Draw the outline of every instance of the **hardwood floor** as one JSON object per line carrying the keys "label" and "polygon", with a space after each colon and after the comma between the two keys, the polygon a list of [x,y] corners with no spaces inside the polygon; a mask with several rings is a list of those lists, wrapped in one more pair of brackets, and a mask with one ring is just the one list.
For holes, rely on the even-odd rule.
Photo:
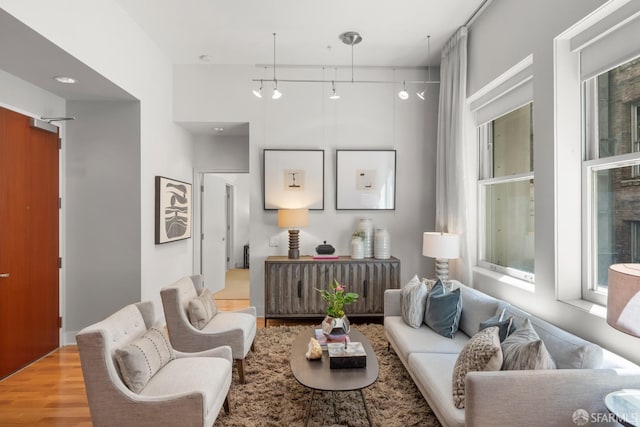
{"label": "hardwood floor", "polygon": [[[14,374],[0,381],[0,427],[46,426],[83,427],[92,425],[84,385],[79,356],[76,346],[71,345],[62,347]],[[215,302],[220,310],[232,310],[249,306],[249,300],[221,300]],[[260,318],[256,321],[259,329],[264,325],[264,319]]]}

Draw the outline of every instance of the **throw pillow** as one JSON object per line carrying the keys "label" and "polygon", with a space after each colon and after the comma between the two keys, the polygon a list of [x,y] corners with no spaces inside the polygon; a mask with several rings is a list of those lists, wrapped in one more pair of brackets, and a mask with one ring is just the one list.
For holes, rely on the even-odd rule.
{"label": "throw pillow", "polygon": [[171,360],[175,359],[175,354],[163,327],[162,323],[156,323],[143,335],[135,341],[115,351],[115,357],[119,367],[122,378],[129,389],[136,393],[140,393],[154,375]]}
{"label": "throw pillow", "polygon": [[206,287],[199,296],[190,300],[188,304],[187,310],[190,323],[197,329],[202,329],[214,317],[217,312],[217,308],[212,294]]}
{"label": "throw pillow", "polygon": [[468,372],[477,371],[499,371],[503,362],[503,357],[499,339],[498,327],[490,327],[476,333],[465,345],[461,351],[456,361],[454,368],[452,382],[453,400],[456,407],[461,409],[465,407],[465,379]]}
{"label": "throw pillow", "polygon": [[439,279],[427,297],[425,313],[425,323],[438,334],[448,338],[453,338],[458,329],[459,322],[462,310],[462,305],[460,295],[460,288],[448,292]]}
{"label": "throw pillow", "polygon": [[499,328],[499,332],[500,342],[502,342],[511,334],[516,330],[513,320],[513,316],[505,317],[505,309],[503,309],[501,314],[496,315],[484,321],[479,324],[479,331],[487,328],[495,326]]}
{"label": "throw pillow", "polygon": [[509,336],[502,342],[503,360],[502,370],[552,369],[556,369],[556,365],[553,359],[547,350],[543,342],[533,328],[528,318],[527,318],[522,326]]}
{"label": "throw pillow", "polygon": [[422,280],[423,285],[424,283],[427,288],[427,291],[430,292],[433,288],[434,286],[437,282],[437,280],[424,278]]}
{"label": "throw pillow", "polygon": [[418,328],[423,324],[427,293],[427,288],[418,278],[418,276],[414,276],[409,283],[407,283],[401,292],[401,312],[403,320],[410,326],[414,328]]}

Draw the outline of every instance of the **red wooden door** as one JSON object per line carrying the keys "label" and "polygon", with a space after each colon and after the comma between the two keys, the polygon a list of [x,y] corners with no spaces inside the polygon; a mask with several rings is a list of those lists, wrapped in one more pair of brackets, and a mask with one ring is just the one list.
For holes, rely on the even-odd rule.
{"label": "red wooden door", "polygon": [[0,107],[0,379],[53,350],[59,346],[59,225],[58,191],[59,185],[58,134],[31,127],[29,117]]}

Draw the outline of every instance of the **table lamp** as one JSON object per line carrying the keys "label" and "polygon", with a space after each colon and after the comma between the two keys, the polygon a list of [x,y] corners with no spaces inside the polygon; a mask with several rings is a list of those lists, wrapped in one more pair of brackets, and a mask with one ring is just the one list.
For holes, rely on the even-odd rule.
{"label": "table lamp", "polygon": [[607,302],[607,323],[611,326],[625,333],[636,337],[640,337],[640,264],[614,264],[609,267],[608,293]]}
{"label": "table lamp", "polygon": [[288,259],[299,259],[299,232],[298,227],[303,227],[308,225],[309,212],[307,208],[303,208],[301,209],[278,209],[278,226],[282,228],[289,228],[289,244]]}
{"label": "table lamp", "polygon": [[436,276],[445,284],[448,280],[448,265],[449,259],[458,259],[460,251],[460,244],[459,235],[439,232],[423,232],[423,255],[427,257],[435,258]]}

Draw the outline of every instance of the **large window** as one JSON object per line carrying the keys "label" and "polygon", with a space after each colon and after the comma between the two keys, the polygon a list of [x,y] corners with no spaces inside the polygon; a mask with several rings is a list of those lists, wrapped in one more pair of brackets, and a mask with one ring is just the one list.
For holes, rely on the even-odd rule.
{"label": "large window", "polygon": [[534,194],[532,104],[530,103],[499,117],[479,127],[480,178],[479,182],[480,202],[480,248],[479,266],[534,282]]}
{"label": "large window", "polygon": [[639,128],[640,82],[640,59],[634,59],[605,72],[584,81],[583,99],[585,123],[585,159],[583,163],[583,192],[584,196],[583,217],[587,239],[583,248],[584,298],[605,304],[608,284],[608,269],[611,264],[638,261],[638,225],[640,221],[640,152]]}

